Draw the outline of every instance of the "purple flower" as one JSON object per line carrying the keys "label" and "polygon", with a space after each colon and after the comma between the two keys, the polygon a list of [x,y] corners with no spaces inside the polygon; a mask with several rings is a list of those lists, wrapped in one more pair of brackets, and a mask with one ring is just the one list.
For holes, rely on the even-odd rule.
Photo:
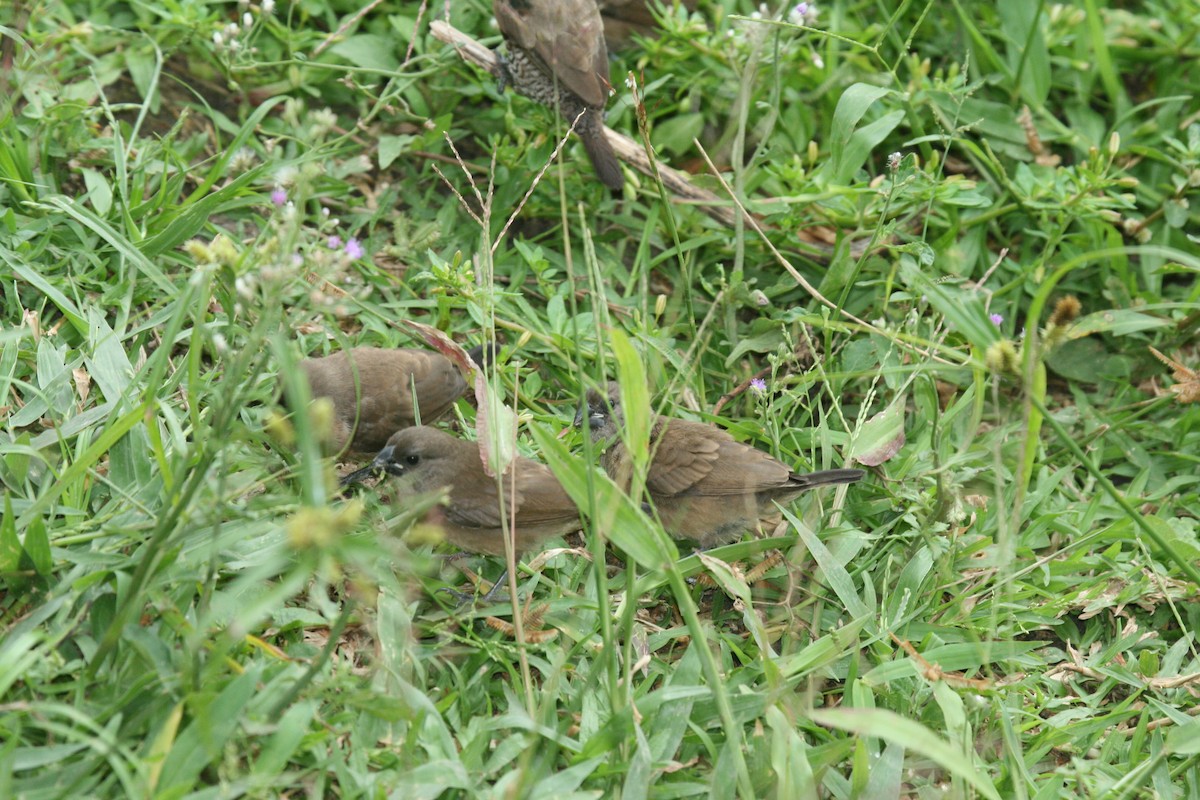
{"label": "purple flower", "polygon": [[815,3],[805,2],[798,2],[790,11],[788,17],[790,22],[797,24],[808,24],[816,21],[818,13]]}
{"label": "purple flower", "polygon": [[345,249],[346,255],[351,259],[358,259],[363,257],[364,251],[360,243],[357,239],[352,237],[346,242]]}
{"label": "purple flower", "polygon": [[329,249],[340,249],[343,243],[341,238],[337,235],[333,235],[328,238],[327,245]]}
{"label": "purple flower", "polygon": [[270,197],[271,203],[277,207],[281,207],[287,203],[288,197],[287,192],[282,188],[277,187],[271,192]]}
{"label": "purple flower", "polygon": [[1004,322],[1004,318],[1001,314],[997,313],[992,313],[989,318],[994,325],[999,326]]}
{"label": "purple flower", "polygon": [[755,378],[750,381],[749,387],[757,394],[763,394],[767,388],[765,380],[761,378]]}

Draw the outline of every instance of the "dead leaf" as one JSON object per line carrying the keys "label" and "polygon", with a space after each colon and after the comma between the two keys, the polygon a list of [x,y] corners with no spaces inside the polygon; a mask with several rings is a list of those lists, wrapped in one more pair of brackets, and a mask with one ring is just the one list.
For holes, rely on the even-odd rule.
{"label": "dead leaf", "polygon": [[80,398],[81,406],[86,403],[90,394],[90,390],[91,380],[90,376],[84,368],[80,367],[73,370],[72,373],[77,392]]}
{"label": "dead leaf", "polygon": [[1018,116],[1017,121],[1021,126],[1025,133],[1027,149],[1035,156],[1035,161],[1039,166],[1056,167],[1061,161],[1061,157],[1049,152],[1043,144],[1037,131],[1029,108],[1026,104]]}
{"label": "dead leaf", "polygon": [[1175,360],[1165,355],[1153,347],[1148,347],[1152,354],[1165,364],[1173,368],[1173,377],[1177,383],[1169,388],[1176,395],[1179,403],[1189,403],[1200,402],[1200,371],[1194,370]]}

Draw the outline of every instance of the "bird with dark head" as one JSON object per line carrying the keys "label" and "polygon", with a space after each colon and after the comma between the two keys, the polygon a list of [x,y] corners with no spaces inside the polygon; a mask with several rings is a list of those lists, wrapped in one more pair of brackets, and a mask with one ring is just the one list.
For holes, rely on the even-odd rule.
{"label": "bird with dark head", "polygon": [[499,481],[485,472],[479,445],[430,427],[418,426],[396,432],[373,460],[372,469],[391,475],[397,502],[437,491],[447,491],[449,502],[426,520],[442,530],[449,541],[464,550],[502,557],[504,553],[505,524],[512,526],[516,554],[536,549],[546,540],[581,529],[578,509],[548,467],[531,459],[517,456]]}
{"label": "bird with dark head", "polygon": [[508,45],[508,58],[499,60],[501,85],[511,82],[519,93],[557,110],[569,124],[575,121],[575,128],[602,183],[614,191],[621,190],[624,181],[618,160],[604,133],[604,109],[610,93],[608,54],[600,14],[595,0],[494,0],[493,9],[499,27]]}
{"label": "bird with dark head", "polygon": [[[432,422],[444,415],[466,391],[468,384],[459,370],[449,358],[429,349],[358,347],[321,357],[305,359],[300,365],[308,380],[312,399],[329,398],[334,405],[332,446],[335,452],[346,450],[362,453],[377,453],[395,431],[418,424]],[[482,364],[486,351],[478,346],[469,353],[477,364]]]}
{"label": "bird with dark head", "polygon": [[[652,423],[649,439],[651,459],[647,469],[645,490],[666,531],[674,537],[696,541],[703,549],[732,541],[747,530],[778,521],[780,515],[774,504],[786,505],[804,491],[820,486],[852,483],[861,479],[865,472],[855,469],[839,469],[805,474],[797,472],[765,452],[737,441],[724,430],[702,423],[658,416]],[[619,435],[623,421],[617,384],[612,383],[605,394],[591,389],[575,423],[585,424],[592,440],[604,449],[601,458],[602,467],[617,484],[627,489],[631,482],[633,463],[629,452]]]}

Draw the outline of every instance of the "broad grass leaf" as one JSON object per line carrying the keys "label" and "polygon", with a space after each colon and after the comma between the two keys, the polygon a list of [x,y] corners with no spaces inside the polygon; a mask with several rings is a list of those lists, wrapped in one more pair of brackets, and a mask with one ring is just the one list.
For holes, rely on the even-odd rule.
{"label": "broad grass leaf", "polygon": [[773,705],[767,709],[765,717],[770,734],[769,743],[771,768],[775,775],[778,792],[775,796],[781,800],[816,800],[820,796],[816,779],[807,757],[808,745],[798,733],[795,724],[785,716],[778,707]]}
{"label": "broad grass leaf", "polygon": [[639,494],[644,482],[644,475],[650,459],[649,448],[649,437],[652,421],[646,373],[640,357],[631,340],[622,330],[614,329],[611,333],[610,343],[617,363],[617,377],[620,387],[620,400],[624,421],[624,429],[620,432],[635,465],[634,484],[630,491]]}
{"label": "broad grass leaf", "polygon": [[100,388],[106,401],[116,401],[123,397],[134,373],[134,369],[121,343],[121,336],[110,327],[103,312],[97,308],[91,308],[88,313],[89,341],[91,348],[91,356],[84,359],[93,380]]}
{"label": "broad grass leaf", "polygon": [[163,763],[160,780],[162,794],[175,794],[186,792],[196,785],[201,772],[209,765],[220,760],[244,719],[245,708],[255,694],[258,684],[262,679],[262,667],[252,663],[245,672],[231,681],[208,703],[199,698],[193,707],[194,715],[172,746]]}
{"label": "broad grass leaf", "polygon": [[893,399],[887,408],[871,417],[862,427],[854,439],[848,456],[855,461],[866,466],[877,466],[893,458],[904,444],[906,439],[904,428],[906,401],[906,395],[902,394]]}
{"label": "broad grass leaf", "polygon": [[840,185],[851,183],[871,152],[896,126],[903,117],[903,112],[899,110],[893,111],[862,127],[857,126],[874,103],[887,95],[892,94],[892,90],[863,83],[856,83],[845,90],[839,99],[835,110],[830,133],[830,159],[819,172],[819,176],[824,182]]}
{"label": "broad grass leaf", "polygon": [[1174,325],[1171,319],[1144,313],[1135,310],[1115,308],[1097,312],[1080,317],[1071,327],[1069,331],[1070,338],[1075,339],[1095,333],[1105,333],[1114,336],[1122,336]]}
{"label": "broad grass leaf", "polygon": [[639,506],[606,475],[571,455],[557,438],[541,425],[532,424],[530,429],[543,458],[583,514],[594,513],[592,524],[639,565],[647,569],[658,570],[679,560],[678,552],[674,544],[661,529],[643,514]]}
{"label": "broad grass leaf", "polygon": [[993,800],[1000,800],[1000,796],[990,778],[976,768],[971,759],[947,741],[919,723],[884,709],[837,708],[833,709],[815,709],[810,712],[811,719],[820,725],[849,732],[859,736],[871,736],[903,746],[909,751],[924,756],[970,784],[984,796]]}
{"label": "broad grass leaf", "polygon": [[999,329],[991,321],[981,294],[934,282],[910,257],[902,257],[900,275],[914,295],[924,296],[935,310],[942,314],[951,325],[975,347],[982,351],[994,342],[1002,338]]}
{"label": "broad grass leaf", "polygon": [[782,514],[799,534],[804,543],[815,559],[825,579],[847,611],[854,618],[865,617],[874,613],[862,600],[854,586],[854,582],[850,575],[813,531],[789,510],[781,506]]}

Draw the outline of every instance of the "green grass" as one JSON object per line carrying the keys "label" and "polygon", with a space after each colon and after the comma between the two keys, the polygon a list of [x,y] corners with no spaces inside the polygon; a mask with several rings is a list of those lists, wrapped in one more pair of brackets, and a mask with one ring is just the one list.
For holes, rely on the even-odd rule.
{"label": "green grass", "polygon": [[[0,12],[0,187],[0,408],[0,481],[0,797],[831,797],[1199,798],[1200,405],[1185,403],[1151,346],[1199,370],[1200,14],[1190,0],[1137,4],[823,3],[809,29],[750,19],[751,2],[707,0],[617,53],[609,125],[641,138],[625,73],[634,72],[657,156],[725,198],[706,155],[758,221],[728,229],[638,176],[614,199],[595,180],[577,141],[520,204],[557,144],[563,123],[470,66],[427,33],[444,6],[314,0],[292,4],[150,3],[44,0]],[[319,450],[320,419],[278,419],[282,393],[297,394],[296,360],[354,345],[414,345],[410,318],[474,344],[494,329],[506,342],[491,392],[516,407],[520,450],[548,462],[589,513],[589,531],[560,543],[517,579],[529,613],[514,633],[512,605],[456,609],[438,588],[463,582],[412,523],[421,509],[391,507],[374,492],[340,500]],[[862,484],[803,496],[774,540],[745,540],[701,555],[674,543],[586,462],[587,444],[568,427],[585,384],[616,374],[650,394],[632,405],[714,422],[801,469],[877,463]],[[449,9],[455,26],[495,46],[489,3],[472,0]],[[1079,319],[1050,321],[1067,294],[1083,307]],[[501,565],[474,557],[463,565],[494,579]],[[476,410],[463,401],[457,417],[469,433]],[[751,575],[772,548],[783,558]]]}

